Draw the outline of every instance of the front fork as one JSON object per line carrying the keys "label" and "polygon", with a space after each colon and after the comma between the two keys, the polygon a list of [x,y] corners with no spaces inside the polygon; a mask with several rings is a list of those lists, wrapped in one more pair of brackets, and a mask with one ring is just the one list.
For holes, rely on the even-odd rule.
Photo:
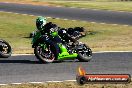
{"label": "front fork", "polygon": [[60,52],[58,56],[58,60],[71,59],[75,59],[77,57],[77,53],[72,53],[70,54],[67,49],[63,44],[59,44]]}
{"label": "front fork", "polygon": [[48,51],[48,46],[45,44],[39,44],[39,45],[42,49],[42,51]]}

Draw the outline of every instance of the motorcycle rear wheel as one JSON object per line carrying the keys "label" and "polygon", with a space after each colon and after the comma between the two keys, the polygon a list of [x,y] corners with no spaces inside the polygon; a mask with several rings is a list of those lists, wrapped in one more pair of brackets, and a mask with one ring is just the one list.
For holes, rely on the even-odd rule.
{"label": "motorcycle rear wheel", "polygon": [[12,51],[11,47],[8,42],[4,41],[6,40],[1,40],[0,38],[0,45],[1,43],[0,50],[0,58],[7,58],[11,56]]}

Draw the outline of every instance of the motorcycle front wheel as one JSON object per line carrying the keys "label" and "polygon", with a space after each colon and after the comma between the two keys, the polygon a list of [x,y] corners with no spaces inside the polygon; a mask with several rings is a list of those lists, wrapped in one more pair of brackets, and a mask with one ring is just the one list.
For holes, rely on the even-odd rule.
{"label": "motorcycle front wheel", "polygon": [[79,47],[77,51],[78,55],[77,59],[82,62],[87,62],[91,60],[92,58],[92,51],[87,45],[83,44],[82,44],[80,49]]}
{"label": "motorcycle front wheel", "polygon": [[40,46],[36,46],[34,50],[34,53],[37,58],[37,60],[38,58],[40,62],[45,63],[51,63],[55,60],[55,56],[53,52],[51,51],[50,46],[48,47],[45,48],[47,49],[42,49],[44,48]]}

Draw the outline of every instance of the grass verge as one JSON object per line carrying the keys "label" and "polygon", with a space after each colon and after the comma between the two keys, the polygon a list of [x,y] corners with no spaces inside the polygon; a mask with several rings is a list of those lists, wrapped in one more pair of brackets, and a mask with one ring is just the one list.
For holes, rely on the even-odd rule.
{"label": "grass verge", "polygon": [[64,82],[60,83],[50,83],[36,84],[26,84],[16,85],[12,85],[0,86],[0,88],[131,88],[132,87],[132,83],[128,84],[86,84],[81,86],[79,85],[75,82]]}
{"label": "grass verge", "polygon": [[[70,1],[62,0],[54,0],[50,1],[46,0],[6,0],[6,2],[10,2],[21,3],[29,4],[38,5],[45,5],[56,6],[60,5],[58,6],[73,7],[84,8],[95,9],[108,10],[123,11],[127,11],[131,12],[132,11],[131,7],[132,9],[132,2],[130,1],[113,0],[83,0],[85,1],[77,0],[68,0]],[[5,2],[5,0],[0,0],[0,2]]]}
{"label": "grass verge", "polygon": [[[94,24],[89,22],[75,21],[59,19],[48,19],[48,21],[53,21],[51,22],[55,23],[61,27],[66,27],[64,28],[80,26],[78,27],[84,27],[88,33],[87,33],[86,37],[81,38],[80,40],[90,46],[90,48],[94,51],[117,51],[117,50],[121,51],[125,51],[132,50],[132,40],[131,42],[132,34],[132,26],[126,26],[128,27],[121,25],[103,24],[95,23]],[[0,38],[1,38],[9,42],[11,45],[13,49],[13,53],[33,53],[33,49],[31,47],[31,39],[27,37],[29,37],[29,33],[31,33],[34,29],[35,31],[35,22],[36,16],[32,16],[16,14],[1,12],[0,13]]]}
{"label": "grass verge", "polygon": [[96,9],[107,10],[122,11],[126,11],[131,12],[132,11],[131,7],[132,9],[132,2],[106,2],[108,1],[103,2],[91,1],[86,1],[72,2],[67,2],[63,1],[61,2],[51,2],[51,4],[52,4],[68,7],[76,7],[81,8]]}

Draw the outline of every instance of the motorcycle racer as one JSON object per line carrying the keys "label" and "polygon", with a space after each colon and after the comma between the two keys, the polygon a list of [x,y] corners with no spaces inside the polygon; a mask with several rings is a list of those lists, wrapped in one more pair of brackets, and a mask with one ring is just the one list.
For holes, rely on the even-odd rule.
{"label": "motorcycle racer", "polygon": [[63,61],[65,59],[74,59],[76,58],[80,61],[89,61],[91,57],[92,54],[90,53],[92,52],[90,48],[84,44],[71,37],[72,36],[67,33],[67,29],[58,27],[57,25],[50,22],[47,23],[47,19],[44,17],[38,17],[36,20],[36,27],[37,29],[32,38],[32,48],[34,48],[34,53],[38,60],[42,62],[48,63],[52,62],[56,60],[59,61]]}
{"label": "motorcycle racer", "polygon": [[[47,23],[47,19],[44,17],[41,16],[37,18],[36,21],[36,25],[37,29],[35,35],[33,37],[33,41],[32,39],[33,43],[33,47],[32,45],[33,48],[37,43],[46,41],[49,45],[54,45],[56,49],[55,48],[56,56],[57,58],[59,54],[61,57],[61,54],[63,54],[63,51],[61,52],[60,53],[59,47],[58,43],[57,45],[58,42],[61,43],[63,42],[60,36],[59,37],[57,36],[58,37],[54,37],[54,38],[54,41],[52,41],[52,38],[49,38],[54,36],[52,36],[51,35],[51,30],[49,29],[57,27],[57,25],[52,23],[52,22]],[[65,30],[56,30],[58,34],[59,35],[59,34],[64,36],[65,37],[69,40],[72,40],[71,37],[68,36]],[[66,53],[69,53],[66,51],[64,51]],[[55,42],[53,42],[55,41],[57,42]]]}

